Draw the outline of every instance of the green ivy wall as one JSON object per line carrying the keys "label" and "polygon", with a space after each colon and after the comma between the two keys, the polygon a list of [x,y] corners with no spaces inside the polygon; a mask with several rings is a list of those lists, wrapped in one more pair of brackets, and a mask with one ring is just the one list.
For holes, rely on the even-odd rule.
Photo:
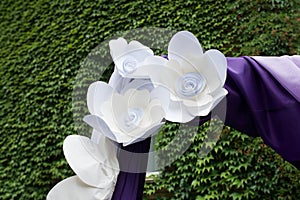
{"label": "green ivy wall", "polygon": [[[227,0],[214,1],[208,0],[199,1],[183,0],[172,1],[168,0],[157,1],[149,0],[130,1],[86,0],[71,1],[67,0],[18,0],[1,0],[0,5],[0,146],[0,199],[11,200],[45,199],[47,192],[59,181],[73,174],[65,161],[62,150],[62,142],[68,134],[78,134],[74,124],[72,109],[72,93],[76,74],[83,60],[97,45],[117,32],[148,26],[190,31],[194,33],[206,49],[216,48],[224,52],[226,56],[255,55],[279,55],[300,53],[299,30],[300,17],[299,13],[300,5],[298,0],[243,0],[239,1]],[[168,191],[177,199],[299,199],[299,172],[266,147],[259,139],[254,139],[228,129],[214,151],[203,161],[192,156],[197,150],[197,145],[204,137],[200,131],[189,151],[171,166],[166,169],[154,184],[146,186],[145,197],[162,190]],[[157,144],[162,145],[172,136],[171,125]]]}

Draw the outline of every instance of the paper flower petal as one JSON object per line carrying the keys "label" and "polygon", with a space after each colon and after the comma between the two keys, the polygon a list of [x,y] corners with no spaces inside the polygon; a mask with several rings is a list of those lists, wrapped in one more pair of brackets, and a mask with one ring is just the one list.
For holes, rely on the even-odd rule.
{"label": "paper flower petal", "polygon": [[76,135],[69,135],[64,141],[63,145],[63,149],[65,157],[69,164],[72,169],[80,179],[86,184],[94,187],[103,188],[108,188],[112,187],[115,183],[119,172],[119,168],[118,161],[116,157],[115,148],[113,143],[109,142],[105,142],[104,145],[98,145],[93,142],[88,138],[84,136]]}
{"label": "paper flower petal", "polygon": [[175,122],[185,123],[190,121],[194,119],[195,117],[188,112],[186,107],[184,106],[182,102],[178,101],[174,101],[170,100],[168,109],[167,107],[166,110],[166,120],[170,121]]}
{"label": "paper flower petal", "polygon": [[187,110],[191,115],[196,116],[204,116],[208,115],[211,111],[213,107],[213,102],[211,101],[206,104],[197,106],[195,106],[187,107]]}
{"label": "paper flower petal", "polygon": [[147,56],[143,62],[138,63],[138,66],[136,70],[129,74],[127,74],[127,77],[132,78],[145,78],[143,79],[149,78],[149,72],[150,74],[152,70],[153,71],[157,72],[157,70],[160,70],[167,62],[168,61],[164,58],[159,56]]}
{"label": "paper flower petal", "polygon": [[46,199],[49,200],[102,200],[107,200],[111,199],[113,192],[112,188],[98,188],[92,187],[86,184],[80,180],[78,176],[72,176],[60,182],[53,187],[48,194]]}
{"label": "paper flower petal", "polygon": [[[142,118],[138,126],[139,129],[143,129],[146,130],[150,128],[148,127],[152,127],[152,126],[161,122],[165,115],[165,113],[163,109],[159,100],[154,98],[144,110],[143,112],[145,113]],[[132,135],[132,133],[129,133],[129,135]]]}
{"label": "paper flower petal", "polygon": [[208,87],[210,92],[212,92],[216,90],[217,88],[222,87],[221,80],[221,79],[217,70],[217,67],[213,61],[214,57],[213,56],[215,55],[213,51],[211,54],[211,51],[206,51],[203,55],[198,58],[194,59],[191,59],[191,63],[192,62],[196,72],[200,74],[206,81],[207,87]]}
{"label": "paper flower petal", "polygon": [[127,42],[122,38],[120,38],[116,40],[111,40],[109,44],[110,48],[111,55],[116,66],[117,70],[121,76],[126,77],[130,74],[137,70],[138,66],[138,62],[139,63],[146,59],[145,58],[149,56],[153,56],[153,51],[149,48],[143,45],[137,41],[131,41],[128,45]]}
{"label": "paper flower petal", "polygon": [[104,120],[100,117],[95,115],[88,115],[84,117],[83,120],[85,122],[89,125],[95,129],[100,132],[107,137],[112,140],[118,142],[121,140],[117,138],[116,137]]}
{"label": "paper flower petal", "polygon": [[212,107],[212,109],[218,104],[219,104],[222,99],[226,97],[225,96],[229,93],[228,92],[225,88],[221,88],[217,91],[214,91],[216,92],[212,94],[212,95],[214,99]]}
{"label": "paper flower petal", "polygon": [[114,89],[111,86],[104,82],[98,81],[91,84],[88,89],[87,96],[87,105],[90,113],[93,114],[102,115],[101,110],[101,104],[109,99],[110,99]]}
{"label": "paper flower petal", "polygon": [[224,85],[227,75],[227,61],[225,55],[219,51],[214,49],[213,49],[206,51],[207,56],[209,56],[211,61],[213,62],[216,69],[219,75],[219,77],[221,80],[221,85]]}
{"label": "paper flower petal", "polygon": [[153,51],[148,47],[144,45],[137,41],[134,40],[130,42],[129,43],[127,47],[127,52],[135,56],[140,62],[144,60],[147,56],[152,55],[154,55]]}
{"label": "paper flower petal", "polygon": [[88,115],[84,117],[84,121],[92,127],[113,141],[117,142],[118,143],[128,143],[138,137],[139,136],[130,136],[129,134],[123,133],[119,130],[113,132],[111,129],[101,117],[94,115]]}
{"label": "paper flower petal", "polygon": [[119,38],[115,40],[110,40],[109,43],[111,57],[114,59],[122,55],[123,52],[125,51],[128,44],[126,40],[123,38]]}
{"label": "paper flower petal", "polygon": [[216,92],[212,94],[211,98],[212,98],[208,103],[200,105],[200,106],[193,105],[187,106],[187,109],[190,114],[196,116],[205,116],[209,114],[215,107],[227,94],[228,93],[226,89],[222,88],[218,89],[220,90],[214,91]]}
{"label": "paper flower petal", "polygon": [[168,61],[167,65],[165,66],[161,66],[159,70],[149,71],[149,75],[154,86],[158,87],[161,86],[167,88],[171,91],[175,91],[176,83],[177,79],[180,75],[180,72],[176,69],[180,67],[176,66],[180,64],[176,61]]}
{"label": "paper flower petal", "polygon": [[154,134],[158,133],[158,132],[164,123],[160,123],[158,124],[147,131],[146,130],[145,134],[141,135],[141,136],[130,141],[122,144],[124,145],[122,146],[125,146],[135,143],[142,141]]}
{"label": "paper flower petal", "polygon": [[157,87],[151,91],[151,99],[158,99],[160,102],[162,106],[162,108],[166,108],[169,107],[170,97],[170,93],[168,92],[170,92],[168,88],[161,86],[159,86]]}
{"label": "paper flower petal", "polygon": [[154,87],[150,79],[135,79],[130,82],[125,84],[124,85],[123,89],[119,92],[124,95],[125,92],[131,89],[140,90],[146,90],[150,92],[152,91]]}
{"label": "paper flower petal", "polygon": [[183,59],[187,59],[191,57],[192,56],[200,56],[204,53],[203,52],[202,48],[197,38],[191,33],[187,31],[181,31],[177,33],[176,33],[171,39],[169,43],[168,50],[168,57],[170,60],[174,59],[180,62]]}
{"label": "paper flower petal", "polygon": [[[132,107],[145,108],[149,104],[150,100],[150,95],[149,91],[145,90],[144,90],[131,89],[127,91],[126,90],[125,97],[127,101],[127,107],[132,108]],[[116,98],[115,100],[117,100]]]}
{"label": "paper flower petal", "polygon": [[93,129],[91,136],[91,141],[97,144],[100,144],[104,141],[106,141],[106,138],[105,140],[102,138],[105,138],[104,134],[103,134],[95,129]]}
{"label": "paper flower petal", "polygon": [[126,78],[121,76],[117,70],[118,69],[115,69],[110,78],[108,83],[114,90],[115,91],[120,93],[122,93],[120,92],[124,90],[124,86],[125,87],[133,80],[130,78]]}

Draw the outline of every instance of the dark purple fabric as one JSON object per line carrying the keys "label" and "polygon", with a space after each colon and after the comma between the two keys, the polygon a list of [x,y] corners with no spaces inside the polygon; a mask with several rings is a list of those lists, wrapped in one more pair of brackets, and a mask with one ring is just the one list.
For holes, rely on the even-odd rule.
{"label": "dark purple fabric", "polygon": [[[266,144],[271,147],[284,158],[300,169],[299,160],[300,162],[300,104],[294,96],[274,76],[273,72],[269,71],[255,60],[249,57],[242,57],[238,58],[228,58],[228,75],[225,86],[229,93],[227,96],[227,111],[225,124],[249,135],[254,136],[261,136]],[[300,93],[297,89],[292,92]]]}
{"label": "dark purple fabric", "polygon": [[[142,199],[145,179],[145,173],[132,173],[126,172],[128,167],[132,166],[133,169],[134,168],[141,168],[140,163],[144,161],[144,169],[148,168],[147,167],[147,160],[141,161],[134,161],[135,157],[133,154],[131,159],[129,156],[131,156],[125,153],[127,152],[125,151],[139,153],[145,153],[149,152],[151,139],[149,138],[145,140],[134,144],[128,145],[130,146],[121,147],[124,151],[125,152],[119,154],[119,160],[121,172],[119,174],[117,182],[112,199],[113,200],[138,200]],[[122,157],[123,153],[127,155]],[[122,169],[126,169],[124,170],[122,172]]]}
{"label": "dark purple fabric", "polygon": [[[300,104],[297,98],[300,94],[299,85],[292,85],[290,80],[283,79],[280,73],[281,70],[270,70],[270,62],[264,63],[259,63],[258,60],[250,57],[241,57],[237,58],[227,58],[228,66],[227,77],[225,87],[229,92],[226,99],[227,105],[227,110],[225,124],[235,129],[254,137],[261,136],[266,144],[271,147],[285,159],[300,169]],[[145,178],[145,173],[131,173],[121,172],[118,179],[113,198],[115,200],[137,200],[142,199],[142,195]],[[138,152],[147,152],[149,149],[150,140],[148,139],[125,148],[129,151]],[[294,57],[290,58],[297,66],[299,63],[299,59]],[[294,71],[291,77],[297,78]],[[120,159],[120,164],[125,161]],[[282,67],[289,67],[288,64]],[[279,67],[278,62],[276,67]]]}

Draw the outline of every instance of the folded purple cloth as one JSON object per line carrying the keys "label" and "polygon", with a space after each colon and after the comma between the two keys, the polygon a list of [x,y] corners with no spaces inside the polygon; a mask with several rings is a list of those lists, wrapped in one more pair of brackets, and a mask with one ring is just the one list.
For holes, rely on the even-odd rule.
{"label": "folded purple cloth", "polygon": [[[141,200],[143,195],[143,191],[145,179],[145,173],[132,173],[127,171],[132,171],[127,168],[131,167],[133,168],[142,170],[142,166],[140,164],[141,160],[135,161],[136,157],[134,155],[130,156],[128,154],[122,158],[122,154],[126,154],[126,152],[145,153],[149,152],[151,139],[150,138],[134,144],[123,147],[124,152],[119,154],[120,171],[117,182],[112,199],[115,200]],[[147,167],[147,160],[144,160],[144,169],[148,168]],[[135,164],[137,166],[131,166]]]}
{"label": "folded purple cloth", "polygon": [[261,136],[266,144],[271,147],[285,159],[300,169],[300,103],[299,99],[300,95],[300,68],[292,60],[296,57],[257,57],[253,58],[249,57],[232,58],[228,58],[228,76],[225,85],[229,93],[227,97],[227,111],[225,124],[249,135],[254,136]]}
{"label": "folded purple cloth", "polygon": [[271,57],[259,57],[257,56],[252,58],[255,60],[275,78],[293,97],[295,97],[298,102],[300,102],[300,56],[293,56]]}
{"label": "folded purple cloth", "polygon": [[[265,143],[271,147],[285,159],[300,169],[300,56],[285,56],[281,57],[251,57],[227,58],[228,66],[227,77],[225,87],[229,92],[226,99],[227,103],[227,110],[225,124],[249,135],[254,137],[258,136],[262,137]],[[127,200],[142,199],[143,188],[145,179],[145,173],[133,173],[121,172],[118,179],[113,198],[115,200]],[[149,149],[149,139],[126,147],[126,150],[137,152],[147,152]],[[120,163],[125,162],[120,159]]]}

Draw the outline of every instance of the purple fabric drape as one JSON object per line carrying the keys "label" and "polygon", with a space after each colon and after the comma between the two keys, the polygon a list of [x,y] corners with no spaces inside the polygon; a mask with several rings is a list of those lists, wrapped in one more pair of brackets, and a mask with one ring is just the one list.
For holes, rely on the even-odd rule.
{"label": "purple fabric drape", "polygon": [[[249,135],[254,136],[261,136],[265,143],[271,147],[285,159],[300,169],[300,102],[297,98],[300,94],[300,67],[293,62],[291,63],[284,57],[273,58],[267,57],[252,58],[250,57],[243,57],[239,58],[228,58],[228,75],[225,86],[229,93],[227,97],[227,111],[225,124]],[[281,63],[281,69],[277,68],[271,68],[271,65],[277,65]],[[287,72],[291,72],[290,77],[286,76]]]}
{"label": "purple fabric drape", "polygon": [[[139,169],[135,171],[138,171],[142,168],[147,169],[147,160],[140,159],[142,160],[135,161],[136,157],[133,155],[130,157],[125,151],[137,153],[145,153],[149,152],[151,139],[150,138],[134,144],[123,147],[124,152],[119,153],[119,161],[121,170],[119,174],[117,182],[112,199],[115,200],[138,200],[142,199],[145,179],[145,173],[133,173],[129,172],[128,167]],[[126,154],[126,160],[122,159],[122,154]],[[142,162],[144,162],[144,166],[139,165]]]}
{"label": "purple fabric drape", "polygon": [[[227,77],[225,87],[229,92],[226,98],[227,104],[227,110],[225,124],[231,127],[254,137],[258,136],[262,137],[265,143],[271,147],[285,159],[300,169],[300,97],[300,61],[300,57],[286,57],[249,57],[227,58],[228,66]],[[133,173],[121,172],[119,175],[113,198],[115,200],[138,200],[142,199],[143,188],[145,179],[145,173]],[[126,147],[126,150],[134,152],[145,152],[149,151],[150,139]],[[125,161],[120,158],[120,164]]]}

